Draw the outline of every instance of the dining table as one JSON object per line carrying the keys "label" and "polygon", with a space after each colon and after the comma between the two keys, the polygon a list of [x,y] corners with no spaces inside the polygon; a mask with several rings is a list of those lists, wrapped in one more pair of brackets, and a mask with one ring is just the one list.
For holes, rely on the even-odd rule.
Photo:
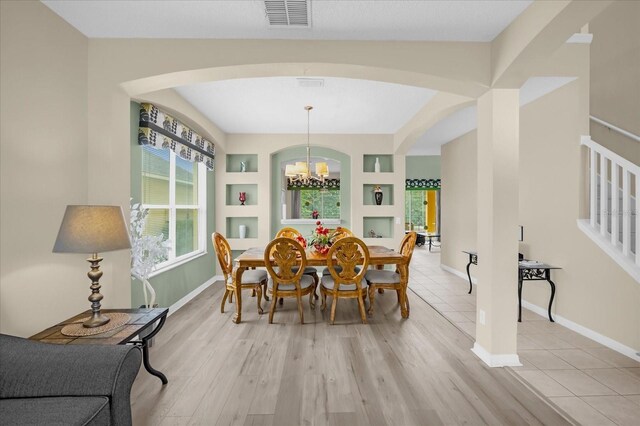
{"label": "dining table", "polygon": [[[233,278],[236,311],[233,317],[233,321],[237,324],[241,323],[242,305],[242,296],[240,288],[234,284],[241,282],[242,276],[245,270],[266,267],[264,256],[264,248],[254,247],[246,250],[234,259]],[[377,245],[367,246],[369,253],[369,265],[380,268],[384,267],[384,265],[397,265],[399,271],[405,280],[408,273],[408,266],[407,259],[400,253],[390,248]],[[306,249],[306,254],[307,266],[321,267],[328,265],[328,261],[327,255],[323,255],[312,249]],[[405,308],[403,307],[402,317],[408,316],[408,312],[404,312]],[[334,263],[336,259],[331,259]],[[271,262],[275,265],[275,261]]]}

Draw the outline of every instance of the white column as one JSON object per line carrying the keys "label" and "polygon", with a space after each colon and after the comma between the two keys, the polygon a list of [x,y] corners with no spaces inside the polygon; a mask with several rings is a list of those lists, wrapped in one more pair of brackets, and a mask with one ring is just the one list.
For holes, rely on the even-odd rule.
{"label": "white column", "polygon": [[518,276],[519,142],[519,89],[492,89],[478,99],[478,105],[478,245],[478,273],[476,339],[473,352],[490,366],[520,365],[517,353],[517,296]]}

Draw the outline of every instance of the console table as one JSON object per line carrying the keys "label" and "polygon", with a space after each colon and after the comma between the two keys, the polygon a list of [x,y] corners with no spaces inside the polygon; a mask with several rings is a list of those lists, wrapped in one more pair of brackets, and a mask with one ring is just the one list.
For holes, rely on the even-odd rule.
{"label": "console table", "polygon": [[[416,246],[421,247],[427,244],[430,252],[432,247],[440,247],[440,244],[436,244],[433,240],[439,241],[440,237],[440,234],[431,234],[424,232],[417,232]],[[405,231],[405,234],[411,232],[409,231]]]}
{"label": "console table", "polygon": [[[66,325],[77,322],[81,319],[91,315],[91,311],[88,310],[40,332],[30,337],[31,340],[57,344],[87,344],[110,345],[133,344],[141,346],[143,354],[143,363],[146,370],[151,374],[157,377],[162,381],[163,385],[168,383],[166,376],[162,373],[152,368],[149,362],[149,342],[162,328],[167,318],[168,308],[141,308],[139,309],[102,309],[101,312],[106,314],[113,313],[127,313],[130,317],[128,323],[113,330],[90,336],[66,336],[61,333],[62,328]],[[140,336],[140,340],[133,340],[136,336]],[[159,323],[154,327],[152,326],[157,322]]]}
{"label": "console table", "polygon": [[[555,284],[551,279],[551,270],[557,269],[561,269],[561,268],[542,263],[534,264],[527,264],[525,260],[525,263],[519,261],[518,270],[518,322],[521,322],[522,298],[522,286],[524,281],[546,281],[549,283],[551,291],[548,307],[548,317],[551,322],[555,322],[552,317],[551,312],[552,305],[555,295]],[[471,294],[472,290],[472,283],[469,269],[471,264],[478,265],[478,254],[474,251],[462,251],[469,256],[469,262],[466,268],[470,286],[468,294]]]}

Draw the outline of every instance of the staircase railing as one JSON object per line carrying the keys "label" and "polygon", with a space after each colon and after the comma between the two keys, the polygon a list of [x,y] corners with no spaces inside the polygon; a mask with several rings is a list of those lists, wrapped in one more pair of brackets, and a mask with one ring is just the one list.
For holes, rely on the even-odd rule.
{"label": "staircase railing", "polygon": [[589,156],[589,217],[586,221],[591,231],[600,235],[598,243],[606,242],[611,246],[605,249],[609,252],[613,251],[622,256],[627,270],[630,266],[635,271],[634,276],[638,276],[640,269],[640,234],[638,230],[640,226],[640,217],[637,213],[637,201],[640,196],[640,167],[592,140],[589,136],[582,136],[581,145],[587,147]]}

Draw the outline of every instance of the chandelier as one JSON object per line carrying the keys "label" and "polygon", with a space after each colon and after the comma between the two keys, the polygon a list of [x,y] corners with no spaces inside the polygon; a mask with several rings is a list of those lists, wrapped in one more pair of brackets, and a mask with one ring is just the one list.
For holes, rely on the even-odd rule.
{"label": "chandelier", "polygon": [[310,148],[310,128],[309,124],[310,120],[310,111],[314,108],[311,106],[306,106],[304,107],[307,112],[307,137],[306,158],[306,162],[302,161],[294,164],[287,164],[285,168],[285,175],[288,179],[289,183],[301,182],[304,186],[310,184],[316,181],[323,183],[325,178],[329,176],[328,164],[325,162],[319,162],[315,164],[315,175],[311,175]]}

